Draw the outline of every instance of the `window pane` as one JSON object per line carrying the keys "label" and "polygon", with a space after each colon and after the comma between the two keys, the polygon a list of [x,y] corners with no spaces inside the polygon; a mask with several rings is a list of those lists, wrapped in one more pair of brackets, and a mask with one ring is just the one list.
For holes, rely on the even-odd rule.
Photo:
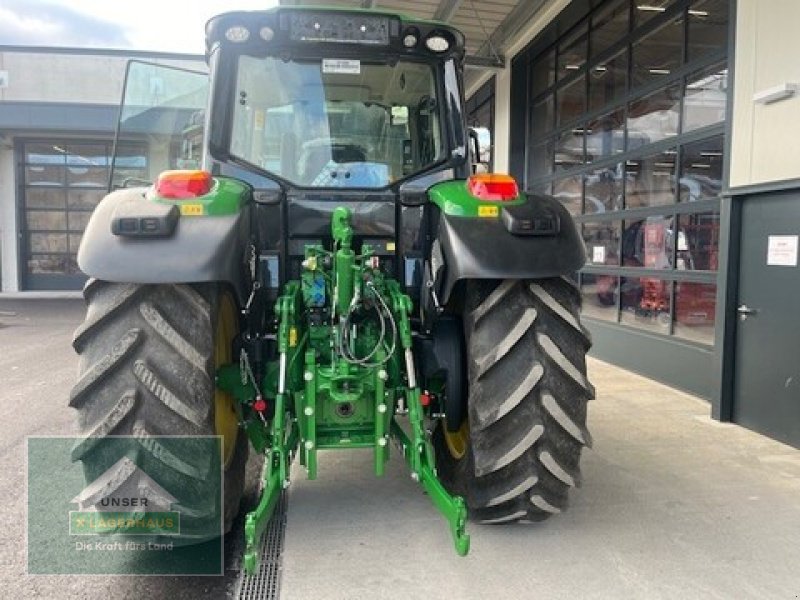
{"label": "window pane", "polygon": [[694,60],[712,52],[719,52],[727,47],[729,12],[729,0],[697,0],[689,6],[688,17],[689,26],[688,33],[688,60]]}
{"label": "window pane", "polygon": [[571,214],[576,215],[580,214],[581,210],[583,191],[583,182],[581,174],[559,180],[554,183],[554,191],[553,196],[563,204]]}
{"label": "window pane", "polygon": [[578,77],[578,79],[557,91],[557,126],[559,127],[577,118],[585,112],[586,101],[585,80],[585,76]]}
{"label": "window pane", "polygon": [[623,187],[624,165],[620,163],[614,167],[604,167],[589,172],[586,177],[584,211],[587,214],[621,210],[623,205]]}
{"label": "window pane", "polygon": [[89,219],[92,213],[88,211],[72,211],[67,213],[68,229],[73,232],[83,232],[85,229]]}
{"label": "window pane", "polygon": [[674,335],[697,342],[712,345],[714,341],[714,332],[716,301],[716,286],[712,284],[705,284],[685,282],[677,282],[675,289],[675,318]]}
{"label": "window pane", "polygon": [[679,18],[669,22],[652,33],[638,41],[632,47],[632,87],[636,87],[670,75],[675,69],[681,65],[683,50],[683,19]]}
{"label": "window pane", "polygon": [[71,261],[69,255],[59,254],[54,255],[35,255],[27,261],[29,274],[65,274],[71,272]]}
{"label": "window pane", "polygon": [[69,144],[67,147],[67,165],[104,167],[109,165],[110,163],[108,154],[109,150],[106,144]]}
{"label": "window pane", "polygon": [[586,145],[587,161],[591,161],[604,156],[620,153],[624,150],[625,136],[625,124],[624,109],[622,108],[601,116],[589,122],[587,126],[586,139]]}
{"label": "window pane", "polygon": [[623,51],[609,59],[598,64],[589,69],[589,110],[596,110],[610,103],[624,95],[627,76],[627,52]]}
{"label": "window pane", "polygon": [[112,189],[117,189],[115,188],[136,185],[146,185],[150,180],[146,169],[130,169],[114,168],[113,175]]}
{"label": "window pane", "polygon": [[554,154],[555,144],[554,140],[550,139],[531,148],[530,153],[530,168],[529,177],[531,179],[545,176],[553,173]]}
{"label": "window pane", "polygon": [[582,315],[605,320],[616,321],[617,316],[616,301],[619,284],[619,278],[611,275],[600,275],[581,273]]}
{"label": "window pane", "polygon": [[63,231],[66,227],[66,215],[64,211],[26,211],[27,229],[37,231]]}
{"label": "window pane", "polygon": [[634,4],[634,27],[638,27],[651,19],[660,15],[664,12],[669,5],[673,4],[674,0],[648,0],[645,2],[636,1]]}
{"label": "window pane", "polygon": [[76,254],[79,248],[80,243],[82,239],[82,234],[69,234],[68,237],[69,246],[69,250],[71,253]]}
{"label": "window pane", "polygon": [[705,270],[716,271],[718,267],[719,239],[719,213],[714,212],[686,214],[679,216],[676,268],[682,270]]}
{"label": "window pane", "polygon": [[606,50],[621,40],[628,33],[629,15],[629,0],[624,0],[601,9],[593,19],[591,38],[591,54],[595,56]]}
{"label": "window pane", "polygon": [[40,208],[63,209],[65,204],[64,189],[31,188],[25,189],[25,203],[28,208]]}
{"label": "window pane", "polygon": [[728,73],[727,69],[723,64],[688,77],[685,96],[682,131],[687,132],[705,126],[723,122],[726,117]]}
{"label": "window pane", "polygon": [[584,163],[584,151],[583,147],[584,131],[582,127],[564,131],[556,140],[555,157],[555,168],[556,172],[572,168]]}
{"label": "window pane", "polygon": [[723,157],[723,136],[719,135],[709,139],[687,145],[682,148],[681,173],[680,180],[680,202],[691,202],[718,198],[722,187]]}
{"label": "window pane", "polygon": [[623,221],[622,256],[623,266],[632,267],[641,267],[653,269],[668,269],[672,268],[673,242],[674,234],[673,225],[674,217],[656,215],[641,219]]}
{"label": "window pane", "polygon": [[30,143],[25,145],[25,160],[28,164],[51,165],[61,165],[65,164],[65,150],[57,145],[49,144]]}
{"label": "window pane", "polygon": [[65,168],[62,166],[48,165],[33,165],[25,167],[25,180],[28,185],[50,185],[59,186],[64,184]]}
{"label": "window pane", "polygon": [[578,70],[587,61],[588,47],[588,35],[586,23],[577,28],[570,34],[559,44],[558,55],[558,80]]}
{"label": "window pane", "polygon": [[67,182],[69,186],[78,187],[90,187],[105,188],[108,183],[108,169],[105,167],[90,167],[74,165],[67,167]]}
{"label": "window pane", "polygon": [[675,194],[676,152],[673,148],[664,152],[641,158],[627,160],[626,166],[626,179],[625,208],[631,208],[672,204],[675,200]]}
{"label": "window pane", "polygon": [[29,237],[29,253],[44,253],[67,252],[67,238],[66,234],[47,233],[32,233]]}
{"label": "window pane", "polygon": [[531,98],[536,97],[554,84],[555,80],[555,47],[540,57],[532,64],[531,71]]}
{"label": "window pane", "polygon": [[605,221],[595,223],[587,222],[582,225],[583,237],[587,251],[587,264],[598,266],[619,266],[619,250],[621,227],[621,221]]}
{"label": "window pane", "polygon": [[536,184],[530,187],[530,191],[532,194],[548,196],[552,194],[552,183],[548,182],[549,183],[544,183]]}
{"label": "window pane", "polygon": [[552,131],[554,124],[554,111],[555,101],[553,95],[547,95],[544,99],[533,105],[531,116],[531,138],[540,138]]}
{"label": "window pane", "polygon": [[668,334],[670,330],[670,282],[655,278],[622,278],[620,294],[621,322],[657,333]]}
{"label": "window pane", "polygon": [[681,92],[679,85],[674,85],[630,103],[627,125],[628,150],[632,150],[640,147],[678,134]]}

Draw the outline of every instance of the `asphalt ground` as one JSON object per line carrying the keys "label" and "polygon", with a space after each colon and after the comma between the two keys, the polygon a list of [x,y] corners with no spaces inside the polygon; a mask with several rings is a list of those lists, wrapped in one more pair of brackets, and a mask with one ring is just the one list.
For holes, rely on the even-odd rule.
{"label": "asphalt ground", "polygon": [[[588,367],[599,397],[589,405],[594,444],[582,461],[583,487],[573,492],[569,511],[543,523],[512,527],[470,525],[473,549],[465,559],[454,554],[446,525],[413,481],[395,451],[384,479],[374,479],[368,452],[321,454],[318,481],[306,481],[298,465],[293,469],[282,571],[282,599],[496,598],[798,599],[800,591],[800,451],[736,426],[711,421],[705,402],[592,359]],[[224,598],[234,596],[240,556],[241,521],[225,540],[225,577],[49,576],[26,574],[26,436],[73,435],[73,410],[67,406],[68,392],[76,377],[77,359],[69,345],[73,330],[84,317],[81,300],[0,300],[0,379],[2,383],[0,433],[0,598],[126,598],[171,599]],[[258,463],[251,459],[246,503],[254,502]]]}

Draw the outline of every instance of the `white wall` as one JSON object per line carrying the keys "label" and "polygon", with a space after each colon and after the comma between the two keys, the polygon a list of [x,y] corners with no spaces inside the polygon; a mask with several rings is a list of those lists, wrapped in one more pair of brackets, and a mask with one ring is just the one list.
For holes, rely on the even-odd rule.
{"label": "white wall", "polygon": [[2,276],[2,291],[18,291],[18,264],[15,189],[14,157],[13,144],[9,137],[0,136],[0,248]]}
{"label": "white wall", "polygon": [[737,187],[800,178],[800,95],[768,105],[758,105],[753,100],[754,94],[786,82],[800,84],[800,0],[738,0],[736,30],[730,187]]}
{"label": "white wall", "polygon": [[[129,57],[82,54],[56,54],[32,52],[7,52],[0,52],[0,70],[8,71],[8,86],[0,89],[0,101],[24,101],[105,104],[117,105],[120,101],[126,66]],[[205,63],[197,60],[186,61],[158,58],[141,58],[142,61],[173,65],[198,70],[207,70]]]}

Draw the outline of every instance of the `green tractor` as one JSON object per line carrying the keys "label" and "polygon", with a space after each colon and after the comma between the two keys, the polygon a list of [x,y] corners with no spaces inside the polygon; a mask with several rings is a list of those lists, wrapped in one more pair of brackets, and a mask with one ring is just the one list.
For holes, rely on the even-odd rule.
{"label": "green tractor", "polygon": [[[159,469],[154,478],[170,495],[189,488],[198,504],[182,504],[182,544],[221,535],[208,525],[215,513],[226,533],[239,509],[249,447],[264,456],[262,495],[245,519],[246,571],[255,569],[258,543],[297,457],[311,480],[318,474],[320,451],[363,449],[373,454],[375,475],[382,476],[392,445],[447,522],[458,554],[468,553],[467,515],[483,524],[541,520],[566,508],[569,488],[580,484],[579,458],[590,437],[586,427],[587,402],[594,394],[584,366],[590,339],[579,318],[581,294],[570,277],[585,263],[585,248],[570,214],[553,198],[520,192],[510,176],[480,173],[477,135],[466,127],[463,106],[464,35],[447,25],[372,11],[287,7],[255,12],[230,12],[211,19],[206,28],[209,75],[162,69],[157,76],[142,77],[143,64],[129,66],[113,176],[116,188],[95,208],[77,259],[90,279],[84,290],[89,314],[73,338],[82,373],[71,395],[83,437],[73,453],[95,489],[111,489],[127,477],[119,454],[131,451]],[[224,491],[215,502],[207,456],[168,443],[161,436],[220,436]],[[110,450],[103,442],[107,436],[130,436],[129,450]],[[179,81],[172,96],[167,90],[178,75],[203,81],[196,89]],[[171,166],[196,166],[204,170],[153,170]],[[148,164],[135,144],[150,144]],[[158,145],[158,126],[172,137]]]}

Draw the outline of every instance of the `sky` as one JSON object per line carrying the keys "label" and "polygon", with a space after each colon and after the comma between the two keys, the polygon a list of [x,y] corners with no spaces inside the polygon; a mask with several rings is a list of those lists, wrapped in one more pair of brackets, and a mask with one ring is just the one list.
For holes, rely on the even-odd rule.
{"label": "sky", "polygon": [[232,10],[262,10],[277,5],[279,0],[4,0],[0,0],[0,45],[18,45],[64,47],[91,47],[191,53],[202,54],[204,50],[204,25],[213,15]]}

